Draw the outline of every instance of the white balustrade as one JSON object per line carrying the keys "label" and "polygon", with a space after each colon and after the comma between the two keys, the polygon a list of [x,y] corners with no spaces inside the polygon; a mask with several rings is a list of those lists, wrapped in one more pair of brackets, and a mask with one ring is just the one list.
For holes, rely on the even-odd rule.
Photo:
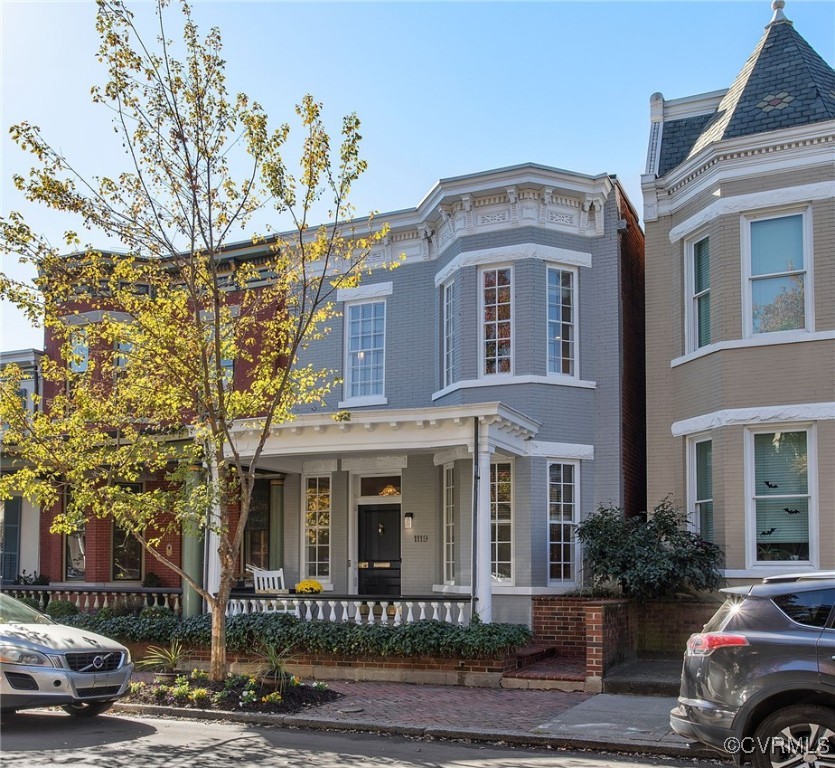
{"label": "white balustrade", "polygon": [[450,600],[441,598],[436,600],[399,598],[390,600],[358,597],[331,597],[327,599],[303,596],[286,596],[267,597],[263,595],[231,597],[226,611],[229,616],[262,612],[289,614],[306,621],[315,620],[364,624],[400,625],[430,618],[438,621],[465,626],[471,622],[471,606],[468,600]]}

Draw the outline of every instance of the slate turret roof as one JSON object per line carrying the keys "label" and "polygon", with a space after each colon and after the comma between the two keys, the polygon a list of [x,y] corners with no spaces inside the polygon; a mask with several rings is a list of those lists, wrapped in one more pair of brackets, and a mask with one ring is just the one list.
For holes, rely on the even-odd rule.
{"label": "slate turret roof", "polygon": [[792,22],[783,15],[784,0],[773,0],[774,16],[757,46],[712,115],[702,115],[664,124],[658,175],[662,176],[685,160],[712,143],[733,138],[835,119],[835,72],[794,28]]}

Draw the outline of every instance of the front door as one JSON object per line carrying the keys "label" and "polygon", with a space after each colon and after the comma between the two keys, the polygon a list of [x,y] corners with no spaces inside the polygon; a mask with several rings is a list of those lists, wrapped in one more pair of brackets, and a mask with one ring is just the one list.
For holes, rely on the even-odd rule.
{"label": "front door", "polygon": [[401,586],[400,579],[401,555],[400,504],[369,504],[358,506],[359,535],[358,540],[358,595],[399,595]]}

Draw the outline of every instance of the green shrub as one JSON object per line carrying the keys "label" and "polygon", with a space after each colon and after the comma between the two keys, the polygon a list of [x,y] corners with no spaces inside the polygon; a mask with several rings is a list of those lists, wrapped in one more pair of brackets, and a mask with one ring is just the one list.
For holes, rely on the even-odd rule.
{"label": "green shrub", "polygon": [[[232,616],[227,619],[227,649],[234,651],[249,651],[265,646],[280,649],[282,653],[302,652],[356,656],[408,656],[423,655],[477,658],[512,650],[530,641],[531,632],[525,625],[472,623],[468,628],[431,620],[398,625],[341,623],[321,621],[302,621],[286,614],[258,613]],[[180,621],[174,614],[166,615],[153,611],[139,616],[101,617],[101,613],[71,617],[65,622],[125,642],[147,642],[166,645],[177,639],[185,647],[209,647],[211,640],[211,615],[201,615]]]}
{"label": "green shrub", "polygon": [[624,596],[642,600],[665,596],[683,590],[705,591],[717,589],[723,582],[718,567],[722,559],[722,550],[687,528],[687,517],[668,497],[659,503],[648,517],[626,517],[618,507],[601,506],[596,513],[577,525],[577,536],[583,547],[587,565],[595,587],[604,587],[608,582],[619,585]]}
{"label": "green shrub", "polygon": [[41,610],[39,602],[37,599],[30,597],[19,597],[18,601],[34,609],[39,611]]}
{"label": "green shrub", "polygon": [[46,613],[53,619],[57,621],[66,618],[79,614],[79,609],[75,604],[67,600],[51,600],[47,606]]}

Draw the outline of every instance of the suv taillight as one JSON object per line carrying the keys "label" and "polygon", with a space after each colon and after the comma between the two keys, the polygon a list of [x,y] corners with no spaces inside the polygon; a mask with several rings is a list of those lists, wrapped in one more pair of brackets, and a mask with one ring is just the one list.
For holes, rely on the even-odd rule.
{"label": "suv taillight", "polygon": [[705,656],[720,648],[749,646],[749,642],[744,636],[736,634],[731,634],[719,632],[711,632],[707,633],[694,634],[690,637],[687,644],[687,649],[688,655]]}

